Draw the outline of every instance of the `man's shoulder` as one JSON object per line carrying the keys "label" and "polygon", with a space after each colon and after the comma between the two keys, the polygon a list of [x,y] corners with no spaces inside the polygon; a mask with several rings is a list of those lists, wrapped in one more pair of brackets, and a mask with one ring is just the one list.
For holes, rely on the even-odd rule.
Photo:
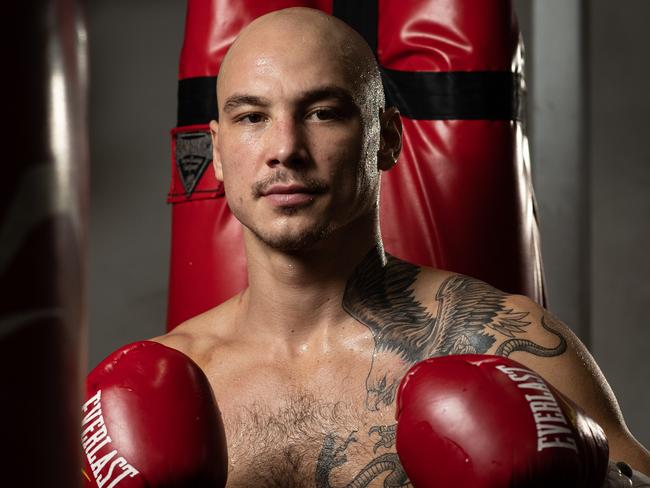
{"label": "man's shoulder", "polygon": [[200,365],[204,364],[215,349],[226,346],[228,339],[228,332],[232,325],[237,296],[217,306],[191,318],[180,324],[167,333],[150,339],[151,340],[180,351],[187,355]]}
{"label": "man's shoulder", "polygon": [[509,308],[531,313],[539,313],[541,306],[525,295],[510,293],[502,290],[480,279],[459,273],[442,269],[402,262],[418,268],[418,275],[412,286],[413,294],[421,298],[422,303],[436,311],[443,303],[451,306],[453,311],[459,307],[466,307],[475,306],[480,303]]}
{"label": "man's shoulder", "polygon": [[[431,331],[429,335],[430,342],[436,345],[431,355],[472,353],[508,355],[518,351],[537,352],[552,355],[561,353],[564,347],[563,340],[559,348],[538,347],[538,342],[553,343],[567,328],[528,296],[505,292],[479,279],[458,273],[430,267],[418,266],[418,277],[412,284],[409,295],[415,304],[419,304],[428,311]],[[401,306],[406,302],[402,300],[392,300]]]}
{"label": "man's shoulder", "polygon": [[563,357],[568,348],[581,349],[579,342],[567,327],[551,313],[526,295],[507,293],[479,279],[453,272],[422,268],[423,279],[417,283],[417,296],[428,296],[428,307],[434,317],[431,341],[436,347],[432,355],[465,354],[493,354],[512,358],[538,369],[539,363],[552,364],[551,358]]}
{"label": "man's shoulder", "polygon": [[456,331],[465,324],[476,323],[462,319],[480,316],[483,323],[497,315],[510,309],[539,314],[539,306],[527,297],[504,292],[479,279],[447,270],[419,265],[387,254],[384,262],[370,256],[360,264],[347,284],[343,304],[347,311],[364,323],[369,321],[379,323],[381,317],[388,317],[393,322],[409,321],[426,318],[425,313],[434,316],[445,315],[438,322],[444,318],[448,324],[453,318]]}

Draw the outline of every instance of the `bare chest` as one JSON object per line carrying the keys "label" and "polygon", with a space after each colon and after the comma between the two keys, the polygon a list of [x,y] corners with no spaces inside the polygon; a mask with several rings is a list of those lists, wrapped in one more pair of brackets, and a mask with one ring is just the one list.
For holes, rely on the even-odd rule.
{"label": "bare chest", "polygon": [[394,418],[392,408],[381,411],[367,411],[364,403],[350,397],[334,401],[308,393],[294,393],[284,398],[279,407],[270,407],[261,402],[247,405],[230,406],[223,412],[229,450],[229,476],[228,487],[348,487],[358,486],[379,487],[387,486],[396,487],[410,486],[395,451]]}

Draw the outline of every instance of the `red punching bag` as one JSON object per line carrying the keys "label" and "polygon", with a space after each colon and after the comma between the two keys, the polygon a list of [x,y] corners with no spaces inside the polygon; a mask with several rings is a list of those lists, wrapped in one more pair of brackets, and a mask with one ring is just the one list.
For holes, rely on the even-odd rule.
{"label": "red punching bag", "polygon": [[523,89],[522,54],[516,20],[510,0],[369,0],[275,1],[189,0],[185,36],[180,66],[178,125],[172,132],[172,181],[168,201],[173,204],[172,249],[168,311],[168,329],[218,304],[246,287],[246,267],[241,227],[228,209],[221,184],[214,177],[211,167],[211,145],[207,123],[216,117],[216,78],[223,55],[242,27],[266,12],[297,5],[317,8],[341,18],[362,34],[377,54],[388,102],[401,111],[404,127],[404,147],[396,168],[383,175],[380,212],[382,234],[387,251],[410,262],[452,270],[480,278],[508,292],[525,294],[542,304],[544,300],[542,271],[537,222],[520,115]]}
{"label": "red punching bag", "polygon": [[383,176],[381,215],[382,233],[387,250],[409,261],[455,271],[481,279],[507,292],[527,295],[539,303],[544,303],[541,258],[532,187],[521,120],[523,83],[523,60],[519,32],[510,0],[420,0],[408,3],[408,9],[398,2],[379,2],[377,53],[384,77],[388,101],[400,109],[404,126],[404,150],[396,169]]}

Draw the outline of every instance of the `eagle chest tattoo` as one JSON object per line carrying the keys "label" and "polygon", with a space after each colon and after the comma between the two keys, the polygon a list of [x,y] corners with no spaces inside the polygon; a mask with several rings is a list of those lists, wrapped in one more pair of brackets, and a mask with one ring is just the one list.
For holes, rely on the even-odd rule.
{"label": "eagle chest tattoo", "polygon": [[[555,330],[553,317],[545,314],[541,322],[542,327],[557,336],[560,342],[556,347],[548,348],[516,335],[524,334],[531,323],[527,312],[514,310],[506,306],[507,295],[479,280],[460,275],[454,275],[446,279],[436,292],[437,315],[433,316],[414,296],[414,284],[420,272],[420,267],[387,255],[385,262],[374,250],[360,263],[347,283],[342,304],[345,311],[370,329],[374,339],[373,359],[366,380],[366,410],[375,411],[393,404],[399,383],[411,366],[418,362],[432,357],[454,354],[485,354],[497,342],[496,333],[506,336],[494,353],[506,357],[516,351],[523,351],[540,356],[557,356],[566,350],[566,340]],[[370,462],[347,486],[352,487],[368,486],[371,481],[382,475],[385,487],[404,487],[411,486],[395,452],[384,452],[395,447],[395,425],[374,427],[366,434],[377,437],[373,452],[384,451]],[[357,433],[352,431],[346,439],[331,433],[326,437],[317,462],[316,479],[318,487],[329,487],[329,472],[347,462],[346,451],[349,445],[357,441]]]}
{"label": "eagle chest tattoo", "polygon": [[[435,297],[438,304],[437,316],[433,316],[415,297],[413,286],[420,271],[419,267],[388,255],[385,265],[376,253],[370,253],[357,268],[347,284],[343,300],[343,308],[353,317],[370,329],[375,341],[373,359],[366,383],[367,390],[366,405],[371,410],[392,404],[400,381],[412,365],[427,358],[453,354],[485,354],[496,341],[494,331],[508,337],[496,350],[497,355],[508,356],[516,351],[524,351],[541,356],[552,356],[560,354],[566,349],[566,341],[546,322],[554,320],[544,316],[542,326],[560,338],[559,346],[546,348],[529,340],[517,338],[516,334],[524,333],[531,322],[527,320],[528,312],[519,312],[505,306],[507,295],[479,280],[460,275],[454,275],[446,279],[437,291]],[[398,357],[398,362],[385,360]]]}

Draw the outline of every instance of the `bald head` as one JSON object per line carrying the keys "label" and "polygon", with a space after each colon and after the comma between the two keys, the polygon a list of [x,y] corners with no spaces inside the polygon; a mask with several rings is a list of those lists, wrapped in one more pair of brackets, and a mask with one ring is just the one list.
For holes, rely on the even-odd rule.
{"label": "bald head", "polygon": [[335,232],[343,232],[354,222],[366,238],[377,233],[380,171],[389,169],[395,164],[401,145],[401,128],[398,112],[392,108],[383,110],[384,98],[380,75],[372,50],[355,31],[339,20],[316,10],[301,8],[291,8],[260,17],[243,30],[231,47],[222,64],[217,85],[219,120],[210,122],[213,145],[213,162],[216,177],[223,182],[230,209],[250,232],[246,234],[275,249],[292,250],[303,249],[324,241]]}
{"label": "bald head", "polygon": [[[373,52],[363,38],[354,30],[342,21],[318,10],[300,7],[296,7],[272,12],[258,18],[241,31],[224,58],[219,74],[217,92],[220,97],[224,88],[231,80],[231,73],[251,64],[260,69],[278,69],[277,58],[283,55],[294,58],[294,67],[298,67],[300,60],[306,60],[312,63],[332,64],[341,71],[349,85],[355,88],[355,96],[366,115],[375,116],[384,105],[384,94],[379,71]],[[283,73],[287,76],[301,76],[301,71]]]}

